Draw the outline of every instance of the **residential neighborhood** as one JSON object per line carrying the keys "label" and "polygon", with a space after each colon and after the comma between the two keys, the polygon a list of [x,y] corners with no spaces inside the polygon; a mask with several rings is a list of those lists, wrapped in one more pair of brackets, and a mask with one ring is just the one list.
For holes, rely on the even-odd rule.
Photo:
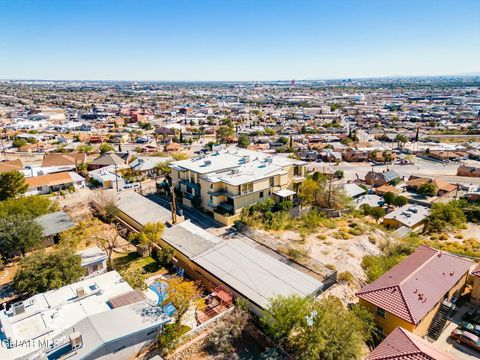
{"label": "residential neighborhood", "polygon": [[471,360],[480,358],[480,91],[479,2],[470,0],[336,1],[230,1],[114,0],[89,1],[16,0],[0,2],[0,157],[0,360]]}

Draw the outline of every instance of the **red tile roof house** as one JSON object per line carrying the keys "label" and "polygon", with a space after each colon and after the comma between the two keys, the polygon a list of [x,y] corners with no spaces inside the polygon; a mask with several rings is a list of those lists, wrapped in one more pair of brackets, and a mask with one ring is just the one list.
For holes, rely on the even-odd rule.
{"label": "red tile roof house", "polygon": [[411,333],[400,327],[397,327],[394,331],[379,344],[366,358],[366,360],[450,360],[454,360],[458,359],[438,348],[433,344],[423,339],[416,335]]}
{"label": "red tile roof house", "polygon": [[480,305],[480,264],[478,264],[475,269],[471,272],[472,283],[472,287],[471,298],[470,300],[473,304]]}
{"label": "red tile roof house", "polygon": [[472,261],[425,246],[420,246],[410,255],[374,282],[364,287],[356,294],[359,298],[359,302],[375,315],[375,322],[380,330],[386,335],[390,334],[395,328],[399,326],[422,337],[427,335],[437,313],[441,316],[444,310],[440,311],[444,300],[451,301],[454,296],[458,297],[462,292],[465,286],[469,271],[473,264]]}

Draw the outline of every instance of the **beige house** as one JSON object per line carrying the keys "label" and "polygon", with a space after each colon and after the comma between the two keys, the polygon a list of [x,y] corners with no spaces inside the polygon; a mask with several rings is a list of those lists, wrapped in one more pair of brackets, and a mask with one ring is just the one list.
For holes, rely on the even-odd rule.
{"label": "beige house", "polygon": [[471,301],[473,303],[477,305],[480,305],[480,263],[471,273],[472,284]]}
{"label": "beige house", "polygon": [[215,152],[205,156],[201,156],[191,159],[178,161],[171,164],[173,186],[181,191],[183,204],[199,208],[208,213],[212,213],[216,220],[226,225],[230,225],[239,218],[242,209],[271,197],[276,201],[291,200],[304,180],[306,162],[237,148],[228,148],[230,149]]}

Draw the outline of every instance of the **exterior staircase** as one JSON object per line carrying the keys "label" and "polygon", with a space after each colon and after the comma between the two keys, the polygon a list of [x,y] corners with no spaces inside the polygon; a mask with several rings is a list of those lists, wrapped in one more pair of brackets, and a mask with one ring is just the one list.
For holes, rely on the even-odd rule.
{"label": "exterior staircase", "polygon": [[434,340],[437,340],[445,326],[446,323],[452,312],[454,311],[455,305],[445,300],[442,304],[440,309],[435,316],[428,331],[428,337]]}

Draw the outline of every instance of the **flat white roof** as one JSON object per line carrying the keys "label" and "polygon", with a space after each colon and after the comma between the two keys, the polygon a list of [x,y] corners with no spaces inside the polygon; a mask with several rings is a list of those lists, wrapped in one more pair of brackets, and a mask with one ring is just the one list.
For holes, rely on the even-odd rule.
{"label": "flat white roof", "polygon": [[286,197],[297,194],[295,192],[287,189],[281,189],[283,190],[279,190],[272,193],[275,195],[277,195],[281,197]]}
{"label": "flat white roof", "polygon": [[[285,173],[284,167],[288,165],[305,165],[305,162],[281,156],[271,155],[259,152],[244,149],[232,148],[228,148],[205,156],[179,161],[172,163],[171,167],[178,170],[189,170],[206,176],[205,178],[211,182],[216,182],[221,181],[233,185],[238,185],[274,175]],[[234,173],[230,170],[236,169]]]}
{"label": "flat white roof", "polygon": [[196,263],[234,290],[260,307],[265,308],[269,306],[271,299],[278,295],[286,295],[296,294],[302,296],[309,296],[315,293],[323,286],[321,282],[294,268],[243,242],[239,238],[226,241],[223,246],[217,246],[192,259]]}
{"label": "flat white roof", "polygon": [[[26,311],[17,315],[10,314],[3,309],[0,313],[0,319],[3,335],[15,343],[15,341],[41,339],[51,339],[57,336],[66,329],[74,325],[87,317],[107,311],[112,311],[107,302],[112,297],[126,293],[133,290],[116,271],[111,271],[101,275],[40,294],[35,295],[23,302]],[[0,359],[13,359],[35,351],[35,346],[17,346],[12,348],[0,347]],[[86,296],[78,299],[76,291],[78,288],[84,288]],[[34,344],[41,348],[41,343],[37,340]]]}
{"label": "flat white roof", "polygon": [[124,191],[115,195],[117,199],[116,203],[119,210],[138,223],[143,226],[147,223],[151,222],[153,223],[160,222],[164,223],[171,219],[171,213],[166,209],[132,190],[128,191]]}

